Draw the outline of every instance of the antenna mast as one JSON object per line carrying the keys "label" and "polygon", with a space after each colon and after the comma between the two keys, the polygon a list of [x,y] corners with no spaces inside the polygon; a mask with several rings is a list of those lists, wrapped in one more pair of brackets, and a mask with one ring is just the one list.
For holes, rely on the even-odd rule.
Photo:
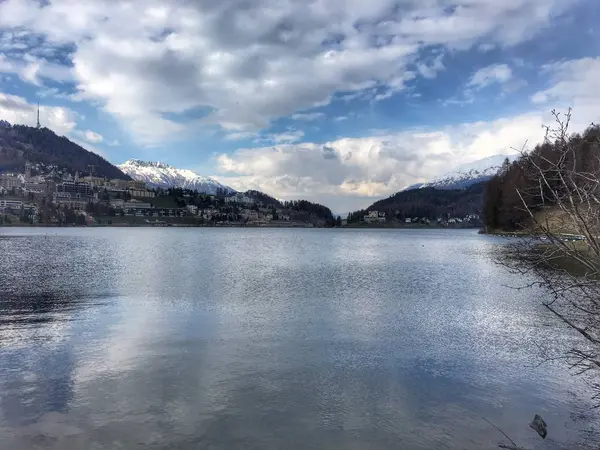
{"label": "antenna mast", "polygon": [[39,129],[41,128],[40,121],[40,111],[39,102],[38,100],[37,109],[37,129]]}

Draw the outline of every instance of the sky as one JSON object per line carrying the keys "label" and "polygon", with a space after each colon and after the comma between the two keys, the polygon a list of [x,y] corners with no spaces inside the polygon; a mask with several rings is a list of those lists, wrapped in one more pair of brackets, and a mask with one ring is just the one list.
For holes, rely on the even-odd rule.
{"label": "sky", "polygon": [[442,175],[459,165],[493,155],[509,153],[543,139],[543,124],[551,124],[550,110],[573,107],[573,132],[600,120],[600,2],[594,0],[177,0],[0,0],[0,119],[34,126],[38,100],[43,125],[118,164],[132,158],[161,161],[209,176],[240,190],[258,189],[282,199],[304,198],[326,204],[336,212],[359,209],[408,185]]}

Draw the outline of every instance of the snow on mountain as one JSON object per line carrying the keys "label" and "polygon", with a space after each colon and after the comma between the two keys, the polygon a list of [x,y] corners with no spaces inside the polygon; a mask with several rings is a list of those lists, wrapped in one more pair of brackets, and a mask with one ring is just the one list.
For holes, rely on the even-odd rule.
{"label": "snow on mountain", "polygon": [[219,188],[227,190],[229,192],[237,192],[233,189],[224,185],[209,177],[202,176],[188,169],[178,169],[167,164],[159,162],[144,161],[136,159],[131,159],[116,167],[135,180],[145,181],[148,186],[156,188],[161,188],[165,189],[175,187],[193,190],[208,194],[215,194]]}
{"label": "snow on mountain", "polygon": [[497,174],[507,157],[511,162],[518,158],[519,155],[513,154],[511,155],[496,155],[458,166],[453,171],[424,183],[415,184],[407,187],[403,190],[409,190],[430,187],[441,189],[464,189],[476,183],[486,181],[490,179]]}

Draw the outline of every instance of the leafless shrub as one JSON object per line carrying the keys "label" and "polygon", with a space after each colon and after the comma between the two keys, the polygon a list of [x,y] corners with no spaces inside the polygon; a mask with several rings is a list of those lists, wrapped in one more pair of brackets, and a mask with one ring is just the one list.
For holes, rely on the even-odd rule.
{"label": "leafless shrub", "polygon": [[529,230],[535,238],[528,237],[519,239],[511,249],[520,256],[510,259],[509,266],[512,270],[535,275],[536,283],[548,289],[551,295],[544,303],[544,307],[563,323],[579,335],[578,343],[560,355],[547,356],[553,359],[564,359],[575,374],[582,375],[593,390],[593,397],[600,407],[600,184],[600,141],[597,134],[569,135],[571,115],[571,110],[564,114],[552,111],[556,123],[554,127],[546,127],[544,144],[531,152],[522,151],[519,168],[529,181],[514,188],[529,221]]}

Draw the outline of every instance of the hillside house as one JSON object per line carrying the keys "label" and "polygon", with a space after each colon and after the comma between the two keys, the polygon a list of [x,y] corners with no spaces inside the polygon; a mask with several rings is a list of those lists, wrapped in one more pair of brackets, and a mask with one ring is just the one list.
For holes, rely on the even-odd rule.
{"label": "hillside house", "polygon": [[252,222],[254,222],[258,221],[259,217],[259,213],[256,211],[248,209],[244,209],[241,213],[242,218]]}
{"label": "hillside house", "polygon": [[0,199],[0,211],[12,210],[14,211],[19,210],[23,207],[23,203],[22,201],[10,200]]}
{"label": "hillside house", "polygon": [[376,211],[369,211],[367,215],[363,218],[366,223],[380,223],[385,222],[386,218],[385,217],[385,212],[379,212],[375,210]]}
{"label": "hillside house", "polygon": [[0,186],[7,190],[7,191],[16,188],[20,187],[22,183],[22,178],[17,175],[2,173],[0,176]]}
{"label": "hillside house", "polygon": [[144,198],[154,198],[156,195],[154,191],[149,190],[145,189],[130,188],[126,191],[133,197]]}
{"label": "hillside house", "polygon": [[225,197],[224,201],[228,204],[234,203],[239,204],[251,205],[254,204],[254,199],[245,195],[241,193],[236,193],[236,194]]}

